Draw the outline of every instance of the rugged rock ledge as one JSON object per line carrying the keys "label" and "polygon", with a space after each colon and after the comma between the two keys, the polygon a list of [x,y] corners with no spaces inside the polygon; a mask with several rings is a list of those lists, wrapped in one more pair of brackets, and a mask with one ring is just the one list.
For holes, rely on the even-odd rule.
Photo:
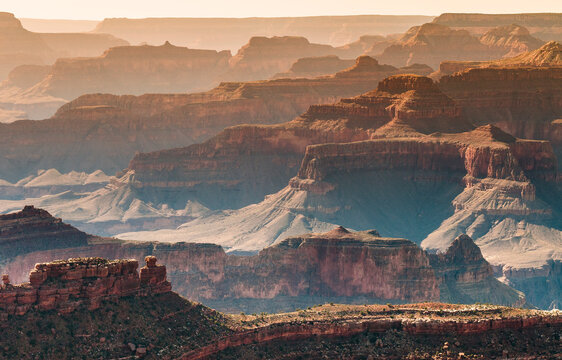
{"label": "rugged rock ledge", "polygon": [[163,293],[171,291],[171,285],[166,279],[166,266],[156,265],[156,258],[149,255],[146,259],[146,266],[140,269],[140,278],[137,270],[138,260],[117,260],[111,261],[100,258],[77,258],[49,263],[38,263],[29,275],[29,283],[14,285],[10,284],[9,275],[3,275],[3,284],[0,290],[0,321],[6,321],[9,315],[23,315],[32,309],[43,310],[55,310],[59,313],[69,313],[81,306],[86,306],[90,311],[99,308],[102,302],[126,296],[144,296]]}

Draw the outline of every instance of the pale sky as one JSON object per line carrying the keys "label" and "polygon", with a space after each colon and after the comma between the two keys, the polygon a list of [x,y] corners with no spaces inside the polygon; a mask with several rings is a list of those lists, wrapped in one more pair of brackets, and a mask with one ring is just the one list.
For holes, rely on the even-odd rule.
{"label": "pale sky", "polygon": [[430,0],[276,0],[112,0],[0,0],[0,10],[14,13],[17,17],[24,18],[100,20],[109,17],[126,17],[133,18],[156,17],[245,17],[260,16],[269,17],[292,16],[374,14],[437,15],[444,12],[518,13],[525,12],[562,12],[562,0],[450,0],[446,1]]}

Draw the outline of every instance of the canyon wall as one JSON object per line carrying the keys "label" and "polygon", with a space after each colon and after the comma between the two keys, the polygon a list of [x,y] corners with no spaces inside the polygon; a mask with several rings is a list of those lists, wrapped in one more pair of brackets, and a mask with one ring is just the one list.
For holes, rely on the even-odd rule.
{"label": "canyon wall", "polygon": [[[311,79],[285,79],[244,83],[224,83],[209,92],[190,94],[150,94],[141,96],[92,94],[83,96],[65,105],[50,119],[39,121],[20,121],[9,124],[0,124],[0,128],[8,140],[1,144],[3,156],[0,160],[0,173],[2,178],[11,181],[16,181],[41,169],[55,168],[62,172],[75,170],[91,172],[100,169],[109,174],[124,169],[137,151],[145,152],[185,146],[206,140],[226,127],[243,123],[266,124],[280,123],[291,119],[306,110],[310,105],[335,102],[341,97],[352,96],[370,90],[383,78],[389,75],[387,69],[376,64],[364,65],[366,57],[358,65],[335,75]],[[390,73],[402,71],[397,69]]]}
{"label": "canyon wall", "polygon": [[[309,306],[319,301],[368,302],[411,302],[445,300],[453,302],[493,301],[500,304],[524,304],[523,296],[507,286],[502,287],[493,277],[488,265],[477,249],[467,253],[461,249],[475,247],[470,239],[456,240],[444,259],[435,260],[409,240],[384,238],[375,231],[352,232],[340,227],[323,234],[313,234],[291,237],[252,256],[227,255],[220,246],[211,244],[178,243],[130,242],[90,237],[86,246],[80,244],[31,252],[23,251],[2,260],[2,272],[8,274],[14,282],[24,281],[26,269],[36,263],[64,258],[93,257],[142,259],[148,256],[156,256],[167,265],[170,279],[177,292],[187,297],[227,311],[288,310],[300,305]],[[32,274],[32,286],[37,279],[45,280],[45,273]],[[467,293],[460,284],[466,287],[481,289]],[[456,244],[462,240],[464,245],[460,250]],[[494,298],[490,297],[491,288],[495,290]],[[442,298],[440,290],[448,295]],[[141,284],[144,273],[141,269]]]}

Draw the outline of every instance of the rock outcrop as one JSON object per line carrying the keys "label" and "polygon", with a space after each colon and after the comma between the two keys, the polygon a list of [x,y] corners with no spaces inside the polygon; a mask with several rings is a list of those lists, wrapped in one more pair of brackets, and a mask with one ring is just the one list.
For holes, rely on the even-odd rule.
{"label": "rock outcrop", "polygon": [[[562,118],[562,67],[557,66],[549,67],[508,67],[491,67],[470,69],[441,78],[439,82],[439,88],[446,94],[455,101],[469,120],[476,125],[487,124],[492,124],[517,137],[529,139],[545,139],[551,142],[560,161],[562,153],[562,130],[556,120]],[[540,48],[538,53],[543,52]]]}
{"label": "rock outcrop", "polygon": [[517,56],[489,61],[445,61],[440,64],[439,70],[430,76],[435,79],[471,68],[481,68],[486,67],[503,68],[507,67],[514,68],[541,67],[558,67],[562,66],[562,45],[556,42],[551,41],[532,51],[524,52]]}
{"label": "rock outcrop", "polygon": [[29,283],[14,285],[5,282],[0,289],[0,321],[6,321],[9,315],[23,315],[32,310],[55,310],[61,314],[71,313],[83,305],[90,310],[98,309],[104,301],[113,300],[126,296],[144,296],[165,293],[171,291],[171,285],[166,279],[166,266],[156,265],[156,257],[147,257],[146,261],[147,265],[141,269],[139,278],[137,260],[108,260],[100,258],[75,258],[64,261],[58,261],[47,263],[38,263],[29,275]]}
{"label": "rock outcrop", "polygon": [[[306,145],[322,143],[337,143],[370,139],[377,129],[398,117],[401,124],[406,124],[400,131],[409,131],[419,135],[418,131],[429,133],[437,131],[464,131],[472,127],[461,115],[459,110],[453,102],[439,91],[430,79],[411,75],[404,75],[390,78],[379,83],[379,89],[351,99],[343,99],[336,104],[311,106],[303,115],[288,123],[271,126],[241,126],[230,128],[204,143],[184,148],[135,155],[128,168],[134,172],[134,186],[140,188],[159,188],[184,190],[190,188],[197,192],[188,195],[210,208],[239,207],[259,200],[266,195],[281,189],[298,170]],[[375,60],[367,57],[361,57],[355,68],[335,75],[342,80],[379,67]],[[218,189],[222,192],[221,203],[213,200]]]}
{"label": "rock outcrop", "polygon": [[502,57],[511,57],[537,49],[542,46],[544,42],[530,35],[529,31],[524,27],[514,24],[511,25],[499,26],[488,31],[481,36],[480,42],[492,48],[496,48]]}

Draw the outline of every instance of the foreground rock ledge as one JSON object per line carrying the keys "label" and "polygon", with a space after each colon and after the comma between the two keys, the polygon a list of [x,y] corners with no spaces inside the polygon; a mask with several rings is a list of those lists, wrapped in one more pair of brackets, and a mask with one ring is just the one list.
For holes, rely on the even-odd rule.
{"label": "foreground rock ledge", "polygon": [[166,278],[166,266],[156,264],[157,259],[153,256],[146,256],[146,267],[141,268],[140,277],[138,270],[138,261],[133,259],[119,260],[109,260],[95,257],[85,258],[76,258],[36,264],[35,269],[30,272],[29,283],[14,285],[10,284],[9,275],[2,275],[3,284],[0,288],[0,321],[6,321],[9,315],[23,315],[32,309],[45,310],[55,310],[61,314],[72,312],[82,305],[86,306],[90,310],[98,309],[101,305],[102,301],[113,300],[126,296],[145,296],[170,292],[171,285]]}

